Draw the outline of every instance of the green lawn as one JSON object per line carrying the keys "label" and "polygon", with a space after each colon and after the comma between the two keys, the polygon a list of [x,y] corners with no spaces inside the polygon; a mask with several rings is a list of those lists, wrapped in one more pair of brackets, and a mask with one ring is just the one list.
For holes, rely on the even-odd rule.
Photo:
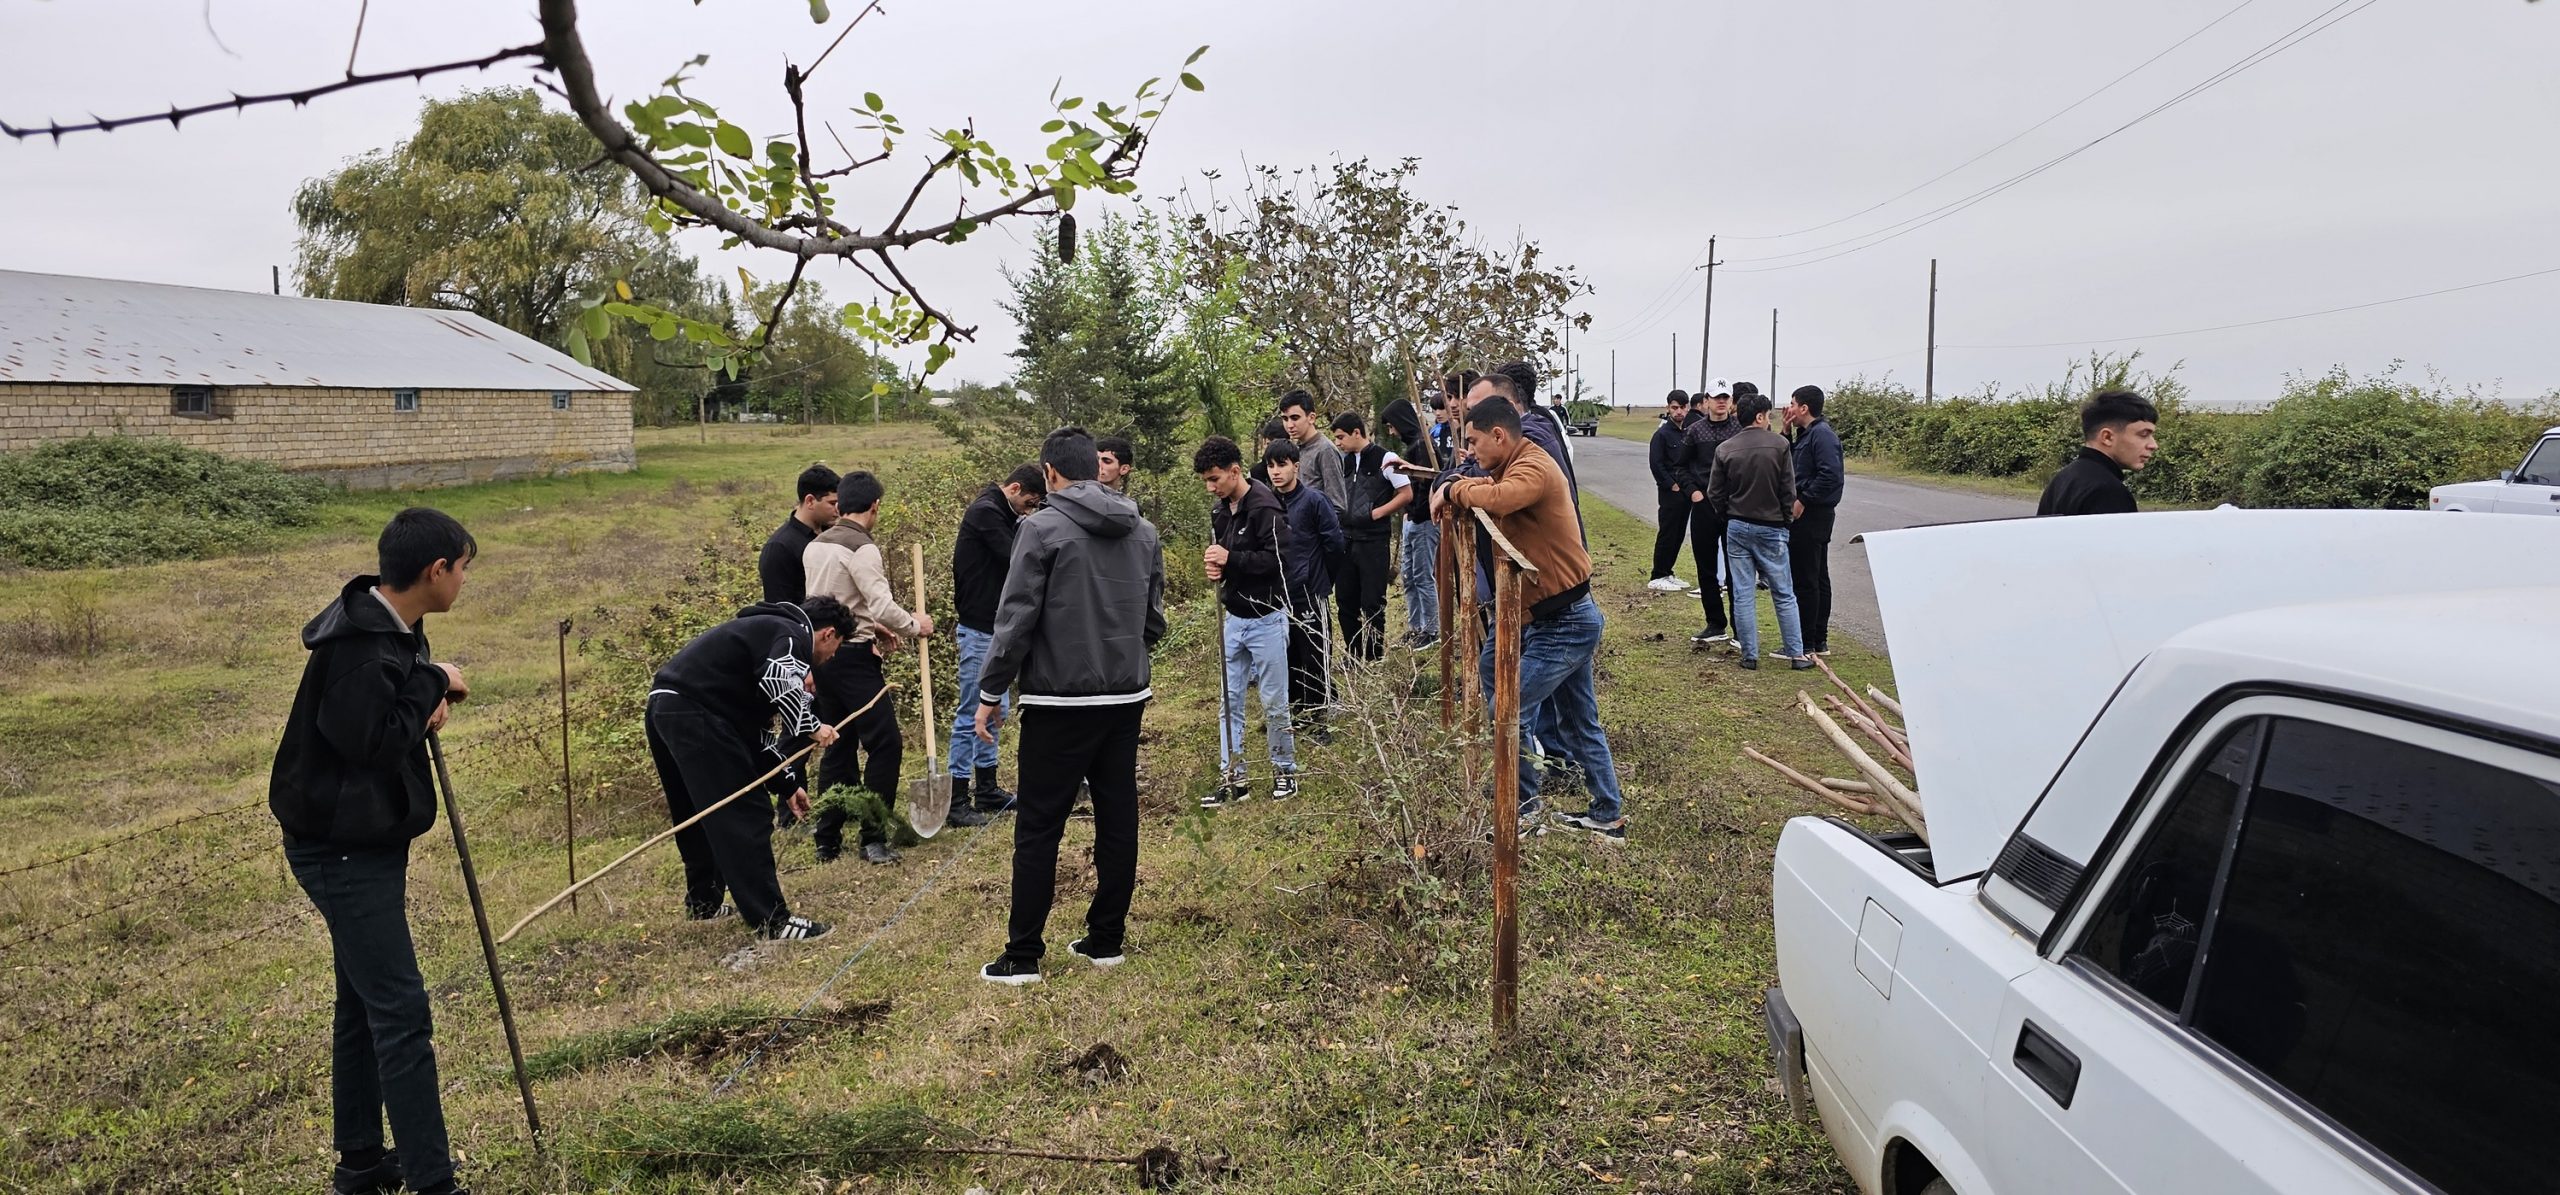
{"label": "green lawn", "polygon": [[[1758,1001],[1772,977],[1767,862],[1782,820],[1808,805],[1737,751],[1748,740],[1813,772],[1842,768],[1790,707],[1806,674],[1744,671],[1686,644],[1696,601],[1643,590],[1649,529],[1596,503],[1587,512],[1609,630],[1596,664],[1634,831],[1623,848],[1556,832],[1523,849],[1521,1039],[1498,1049],[1488,1030],[1484,846],[1470,833],[1486,804],[1452,779],[1455,755],[1432,733],[1431,659],[1402,652],[1356,682],[1353,707],[1382,724],[1306,750],[1310,781],[1299,800],[1199,814],[1192,803],[1213,772],[1214,605],[1197,597],[1174,608],[1145,745],[1141,872],[1127,966],[1106,973],[1059,961],[1086,895],[1088,822],[1069,828],[1048,984],[1018,991],[979,983],[972,972],[1002,946],[1007,846],[959,830],[916,848],[895,868],[816,864],[804,837],[777,841],[794,906],[841,927],[822,943],[756,953],[736,925],[678,922],[674,853],[648,855],[502,950],[551,1140],[546,1158],[529,1151],[445,828],[416,845],[411,908],[432,993],[454,1140],[475,1191],[1131,1190],[1131,1167],[1004,1156],[861,1152],[868,1145],[969,1144],[1116,1157],[1166,1145],[1194,1165],[1186,1190],[1848,1190],[1818,1130],[1786,1120],[1765,1060]],[[301,660],[294,632],[350,572],[366,568],[378,520],[409,500],[431,500],[469,522],[484,547],[462,607],[433,627],[439,651],[471,670],[476,693],[446,734],[492,914],[502,925],[556,890],[565,876],[553,684],[556,621],[627,626],[678,585],[718,528],[758,537],[789,509],[789,476],[812,458],[879,468],[891,483],[950,459],[929,430],[645,434],[634,474],[337,499],[325,524],[257,556],[86,573],[11,574],[0,599],[0,800],[13,831],[0,870],[43,861],[201,810],[238,811],[0,878],[0,1013],[1,1187],[271,1191],[316,1185],[328,1164],[327,941],[284,871],[261,800],[268,757]],[[577,715],[579,860],[589,870],[665,825],[636,743],[582,687]],[[727,1096],[710,1094],[762,1036],[866,950]],[[1890,683],[1883,660],[1846,650],[1834,662],[1853,684]],[[1106,1042],[1126,1068],[1064,1065]],[[612,671],[572,652],[580,680]]]}

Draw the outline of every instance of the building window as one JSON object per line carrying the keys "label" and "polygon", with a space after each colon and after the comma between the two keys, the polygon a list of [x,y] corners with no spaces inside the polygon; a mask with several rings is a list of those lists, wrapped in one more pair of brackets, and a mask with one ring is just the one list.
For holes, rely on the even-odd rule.
{"label": "building window", "polygon": [[564,390],[551,392],[551,401],[552,409],[556,411],[567,411],[570,407],[570,393]]}
{"label": "building window", "polygon": [[214,416],[213,387],[201,385],[180,385],[171,387],[171,414],[183,417],[210,418]]}
{"label": "building window", "polygon": [[393,393],[394,411],[400,413],[413,413],[419,411],[419,392],[415,389],[395,389]]}

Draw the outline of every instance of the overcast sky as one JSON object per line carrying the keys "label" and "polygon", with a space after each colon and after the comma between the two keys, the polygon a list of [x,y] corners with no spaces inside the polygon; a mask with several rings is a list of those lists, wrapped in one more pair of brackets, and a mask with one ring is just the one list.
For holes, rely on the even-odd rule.
{"label": "overcast sky", "polygon": [[[1941,346],[2071,343],[2057,348],[1941,348],[1939,392],[2045,381],[2094,341],[2266,319],[2560,268],[2560,3],[2472,0],[2166,0],[2146,4],[1665,0],[1650,3],[1380,0],[909,3],[870,19],[817,78],[812,112],[881,92],[914,130],[967,119],[1016,158],[1035,153],[1050,82],[1095,98],[1121,95],[1207,42],[1206,93],[1181,96],[1147,162],[1143,194],[1167,196],[1211,168],[1418,156],[1423,190],[1504,239],[1517,229],[1586,273],[1593,327],[1573,342],[1584,375],[1642,402],[1670,386],[1697,381],[1698,275],[1707,236],[1722,234],[1712,372],[1766,379],[1770,309],[1781,309],[1780,386],[1888,370],[1918,385],[1929,259],[1939,258]],[[0,146],[0,267],[263,290],[269,264],[291,265],[290,195],[299,182],[408,134],[421,97],[531,78],[512,64],[481,75],[382,85],[294,108]],[[0,118],[16,123],[128,112],[325,81],[343,69],[358,3],[230,0],[200,0],[0,0]],[[2395,358],[2510,398],[2560,389],[2560,272],[2502,285],[2320,318],[2102,346],[2179,362],[2199,398],[2263,400],[2288,371],[2377,370]],[[782,129],[781,63],[811,61],[858,3],[836,0],[837,25],[813,27],[800,0],[590,0],[586,34],[606,87],[620,99],[646,92],[694,52],[712,55],[695,89],[759,134]],[[370,71],[465,57],[538,38],[530,0],[374,0],[358,66]],[[907,267],[936,301],[982,331],[948,376],[996,378],[1012,341],[995,266],[1024,259],[1028,228],[916,254]],[[1929,224],[1907,224],[2072,151],[2327,13],[2340,23],[2060,165]],[[2044,127],[1912,196],[1812,232],[1758,241],[1857,213],[2016,135],[2193,33],[2194,39]],[[878,204],[914,178],[896,159],[864,171]],[[777,260],[732,252],[712,263],[774,273]],[[839,297],[863,292],[857,273],[820,274]],[[1831,254],[1907,226],[1907,234],[1828,261]]]}

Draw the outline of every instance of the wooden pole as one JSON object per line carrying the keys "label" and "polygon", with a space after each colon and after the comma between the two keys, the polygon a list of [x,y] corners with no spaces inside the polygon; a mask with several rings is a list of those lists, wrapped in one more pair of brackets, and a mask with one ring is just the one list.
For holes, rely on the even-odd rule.
{"label": "wooden pole", "polygon": [[470,851],[461,810],[453,794],[453,789],[437,735],[431,731],[426,739],[443,799],[468,897],[475,920],[529,1130],[537,1155],[543,1151],[543,1137],[518,1035]]}
{"label": "wooden pole", "polygon": [[1921,799],[1880,765],[1816,704],[1807,692],[1799,690],[1799,702],[1802,709],[1876,790],[1874,794],[1878,801],[1908,825],[1926,841],[1928,832]]}
{"label": "wooden pole", "polygon": [[1866,815],[1879,815],[1885,813],[1881,808],[1831,790],[1815,780],[1746,744],[1743,749],[1746,755],[1768,766],[1796,785],[1831,803],[1851,812]]}
{"label": "wooden pole", "polygon": [[1924,401],[1934,401],[1934,360],[1936,344],[1935,330],[1937,299],[1937,260],[1933,258],[1930,263],[1930,272],[1927,333],[1926,363],[1924,373]]}
{"label": "wooden pole", "polygon": [[1518,865],[1521,710],[1519,704],[1521,633],[1523,606],[1519,569],[1507,556],[1497,553],[1493,562],[1495,594],[1493,729],[1493,931],[1492,1018],[1496,1041],[1507,1045],[1516,1034],[1518,928],[1515,891]]}
{"label": "wooden pole", "polygon": [[[917,642],[919,661],[919,689],[924,750],[923,787],[928,790],[933,785],[936,774],[935,718],[930,673],[929,640],[919,635]],[[915,595],[915,613],[924,613],[926,608],[925,561],[921,542],[910,543],[911,570]],[[911,798],[911,812],[914,806]]]}
{"label": "wooden pole", "polygon": [[1777,393],[1777,373],[1779,310],[1772,308],[1769,388],[1765,395],[1773,402]]}
{"label": "wooden pole", "polygon": [[[507,943],[532,922],[573,897],[577,891],[594,883],[640,854],[690,828],[729,804],[758,789],[767,781],[807,755],[816,747],[814,743],[799,750],[744,786],[685,820],[654,836],[535,908],[496,939],[499,944]],[[839,732],[891,693],[898,691],[899,686],[890,683],[864,705],[833,724],[833,728]]]}
{"label": "wooden pole", "polygon": [[1452,537],[1457,544],[1459,631],[1458,656],[1462,695],[1460,719],[1465,741],[1461,765],[1462,791],[1473,794],[1481,774],[1481,745],[1477,719],[1485,698],[1478,661],[1480,657],[1482,628],[1474,584],[1476,561],[1474,529],[1461,510],[1452,502]]}
{"label": "wooden pole", "polygon": [[[561,730],[564,822],[569,884],[575,886],[578,877],[575,856],[575,839],[576,835],[570,752],[569,702],[566,657],[566,640],[572,625],[571,619],[563,618],[558,625],[560,724]],[[571,902],[572,912],[577,911],[577,901],[573,894]]]}
{"label": "wooden pole", "polygon": [[1439,547],[1435,562],[1439,598],[1438,609],[1440,633],[1438,646],[1440,677],[1440,725],[1444,734],[1455,730],[1459,707],[1457,685],[1459,607],[1457,555],[1454,541],[1458,531],[1457,506],[1444,503],[1437,519],[1440,528]]}
{"label": "wooden pole", "polygon": [[1705,267],[1707,275],[1700,345],[1698,387],[1702,393],[1709,384],[1708,359],[1711,328],[1714,270],[1720,264],[1715,257],[1716,238],[1711,235],[1708,255],[1709,259]]}

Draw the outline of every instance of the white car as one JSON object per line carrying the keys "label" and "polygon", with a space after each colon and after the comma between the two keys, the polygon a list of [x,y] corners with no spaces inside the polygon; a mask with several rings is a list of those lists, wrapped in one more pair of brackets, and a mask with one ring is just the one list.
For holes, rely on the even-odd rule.
{"label": "white car", "polygon": [[2502,472],[2499,480],[2450,484],[2433,488],[2430,493],[2430,509],[2438,511],[2560,514],[2560,426],[2545,432],[2517,469]]}
{"label": "white car", "polygon": [[1766,1013],[1780,1078],[1796,1107],[1814,1109],[1858,1185],[1870,1195],[2019,1195],[2508,1192],[2553,1189],[2548,1120],[2560,1087],[2560,558],[2535,522],[2431,519],[2422,512],[2225,510],[1944,526],[1866,536],[1930,833],[1877,838],[1839,819],[1798,817],[1781,834],[1772,882],[1780,985]]}

